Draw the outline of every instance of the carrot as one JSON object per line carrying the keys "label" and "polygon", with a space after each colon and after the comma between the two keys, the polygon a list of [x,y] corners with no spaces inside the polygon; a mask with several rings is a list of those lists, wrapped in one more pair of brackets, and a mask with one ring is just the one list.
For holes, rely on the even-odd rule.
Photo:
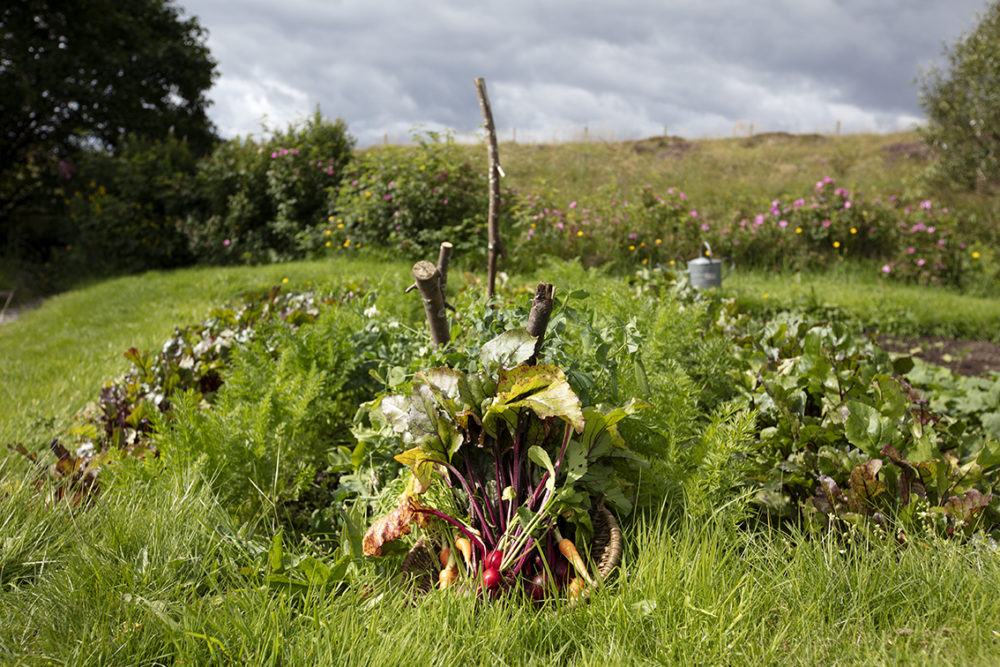
{"label": "carrot", "polygon": [[569,582],[568,593],[570,603],[575,603],[585,595],[587,591],[586,586],[582,578],[575,577]]}
{"label": "carrot", "polygon": [[441,570],[439,574],[439,588],[443,590],[451,586],[458,580],[459,574],[458,569],[456,565],[451,565]]}
{"label": "carrot", "polygon": [[455,541],[455,545],[461,552],[464,558],[465,563],[467,567],[472,568],[472,546],[470,541],[464,537],[458,537]]}
{"label": "carrot", "polygon": [[451,551],[449,547],[445,547],[440,551],[439,558],[442,568],[447,568]]}
{"label": "carrot", "polygon": [[590,575],[583,561],[574,544],[571,540],[562,537],[556,530],[556,536],[559,541],[558,546],[559,552],[567,559],[579,576],[583,578],[590,585],[596,587],[596,584]]}

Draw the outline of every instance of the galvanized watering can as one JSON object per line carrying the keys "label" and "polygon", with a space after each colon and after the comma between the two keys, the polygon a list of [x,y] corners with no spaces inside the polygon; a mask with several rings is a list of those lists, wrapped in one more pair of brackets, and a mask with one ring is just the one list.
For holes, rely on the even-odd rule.
{"label": "galvanized watering can", "polygon": [[712,287],[720,287],[723,279],[729,275],[735,268],[734,262],[729,260],[730,267],[726,274],[722,275],[722,266],[725,260],[712,258],[712,252],[708,243],[703,241],[702,245],[705,250],[704,255],[688,262],[686,272],[689,276],[690,284],[694,287],[700,289]]}

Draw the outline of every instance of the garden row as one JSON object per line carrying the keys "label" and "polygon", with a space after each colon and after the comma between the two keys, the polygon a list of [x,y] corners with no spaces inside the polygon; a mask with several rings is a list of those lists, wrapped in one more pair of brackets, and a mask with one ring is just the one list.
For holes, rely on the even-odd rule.
{"label": "garden row", "polygon": [[[588,535],[588,498],[602,498],[619,516],[663,502],[674,516],[706,517],[724,507],[741,521],[791,522],[808,530],[858,530],[887,539],[1000,531],[1000,501],[991,494],[1000,473],[1000,413],[996,413],[995,384],[914,370],[910,359],[892,359],[847,321],[818,322],[790,314],[762,324],[737,311],[734,302],[699,293],[663,274],[605,286],[601,295],[572,290],[557,300],[536,371],[511,369],[531,356],[535,340],[518,331],[528,315],[529,289],[514,289],[501,301],[488,302],[466,288],[452,299],[457,307],[450,346],[434,347],[407,302],[350,284],[335,295],[265,293],[215,311],[202,325],[178,330],[156,355],[130,350],[131,371],[105,387],[99,398],[51,448],[59,461],[49,469],[54,494],[80,503],[106,484],[128,484],[133,475],[149,476],[162,467],[199,469],[238,522],[252,521],[268,507],[277,508],[278,528],[324,546],[319,549],[362,567],[360,535],[371,516],[393,517],[393,537],[365,547],[368,553],[404,554],[389,547],[415,515],[401,496],[467,526],[478,521],[445,497],[449,490],[431,479],[434,466],[458,464],[464,444],[511,428],[510,443],[532,438],[547,454],[532,453],[535,468],[509,499],[498,497],[500,478],[465,498],[497,503],[547,498],[578,523],[569,535]],[[606,461],[592,460],[573,449],[605,439],[616,453]],[[550,437],[516,416],[535,411]],[[455,545],[456,535],[438,526],[437,542]],[[46,459],[30,445],[16,448],[39,464]],[[504,544],[498,534],[477,558]],[[308,572],[280,573],[307,582]],[[560,439],[569,459],[561,470]],[[570,442],[570,425],[583,434]],[[545,486],[545,468],[557,487]]]}

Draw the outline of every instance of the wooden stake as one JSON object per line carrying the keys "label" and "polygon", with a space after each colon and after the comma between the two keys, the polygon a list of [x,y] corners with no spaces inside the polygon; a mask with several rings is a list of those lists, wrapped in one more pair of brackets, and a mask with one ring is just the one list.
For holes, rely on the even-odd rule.
{"label": "wooden stake", "polygon": [[450,342],[450,331],[448,325],[439,272],[435,265],[427,261],[419,261],[411,269],[423,301],[432,339],[439,346],[444,345]]}
{"label": "wooden stake", "polygon": [[491,299],[495,294],[495,287],[498,255],[503,255],[506,259],[506,252],[500,239],[498,225],[498,214],[500,194],[499,177],[500,170],[495,126],[486,90],[484,78],[475,78],[475,84],[487,135],[489,182],[490,193],[488,215],[488,295]]}
{"label": "wooden stake", "polygon": [[537,358],[544,340],[548,322],[553,308],[555,289],[554,285],[546,283],[539,283],[536,287],[535,295],[533,299],[526,326],[527,333],[537,338],[532,356],[528,360],[529,365],[533,365],[537,362]]}

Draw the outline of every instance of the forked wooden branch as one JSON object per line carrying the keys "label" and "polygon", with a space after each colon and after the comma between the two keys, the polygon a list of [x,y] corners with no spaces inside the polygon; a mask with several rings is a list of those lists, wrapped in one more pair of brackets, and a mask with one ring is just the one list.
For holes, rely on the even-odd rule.
{"label": "forked wooden branch", "polygon": [[421,261],[414,264],[412,270],[416,286],[421,295],[432,338],[435,344],[441,346],[450,342],[450,335],[440,278],[440,273],[435,265],[427,261]]}
{"label": "forked wooden branch", "polygon": [[495,288],[497,269],[497,259],[500,254],[506,258],[506,251],[500,239],[498,225],[498,218],[500,191],[499,179],[501,170],[499,162],[496,132],[485,83],[484,78],[476,78],[475,83],[480,106],[484,121],[487,137],[489,180],[490,193],[488,215],[488,295],[492,298],[495,294]]}
{"label": "forked wooden branch", "polygon": [[539,283],[536,287],[535,295],[533,299],[526,326],[527,333],[537,338],[532,355],[527,362],[532,365],[536,363],[538,355],[542,346],[554,303],[555,286],[547,283]]}

